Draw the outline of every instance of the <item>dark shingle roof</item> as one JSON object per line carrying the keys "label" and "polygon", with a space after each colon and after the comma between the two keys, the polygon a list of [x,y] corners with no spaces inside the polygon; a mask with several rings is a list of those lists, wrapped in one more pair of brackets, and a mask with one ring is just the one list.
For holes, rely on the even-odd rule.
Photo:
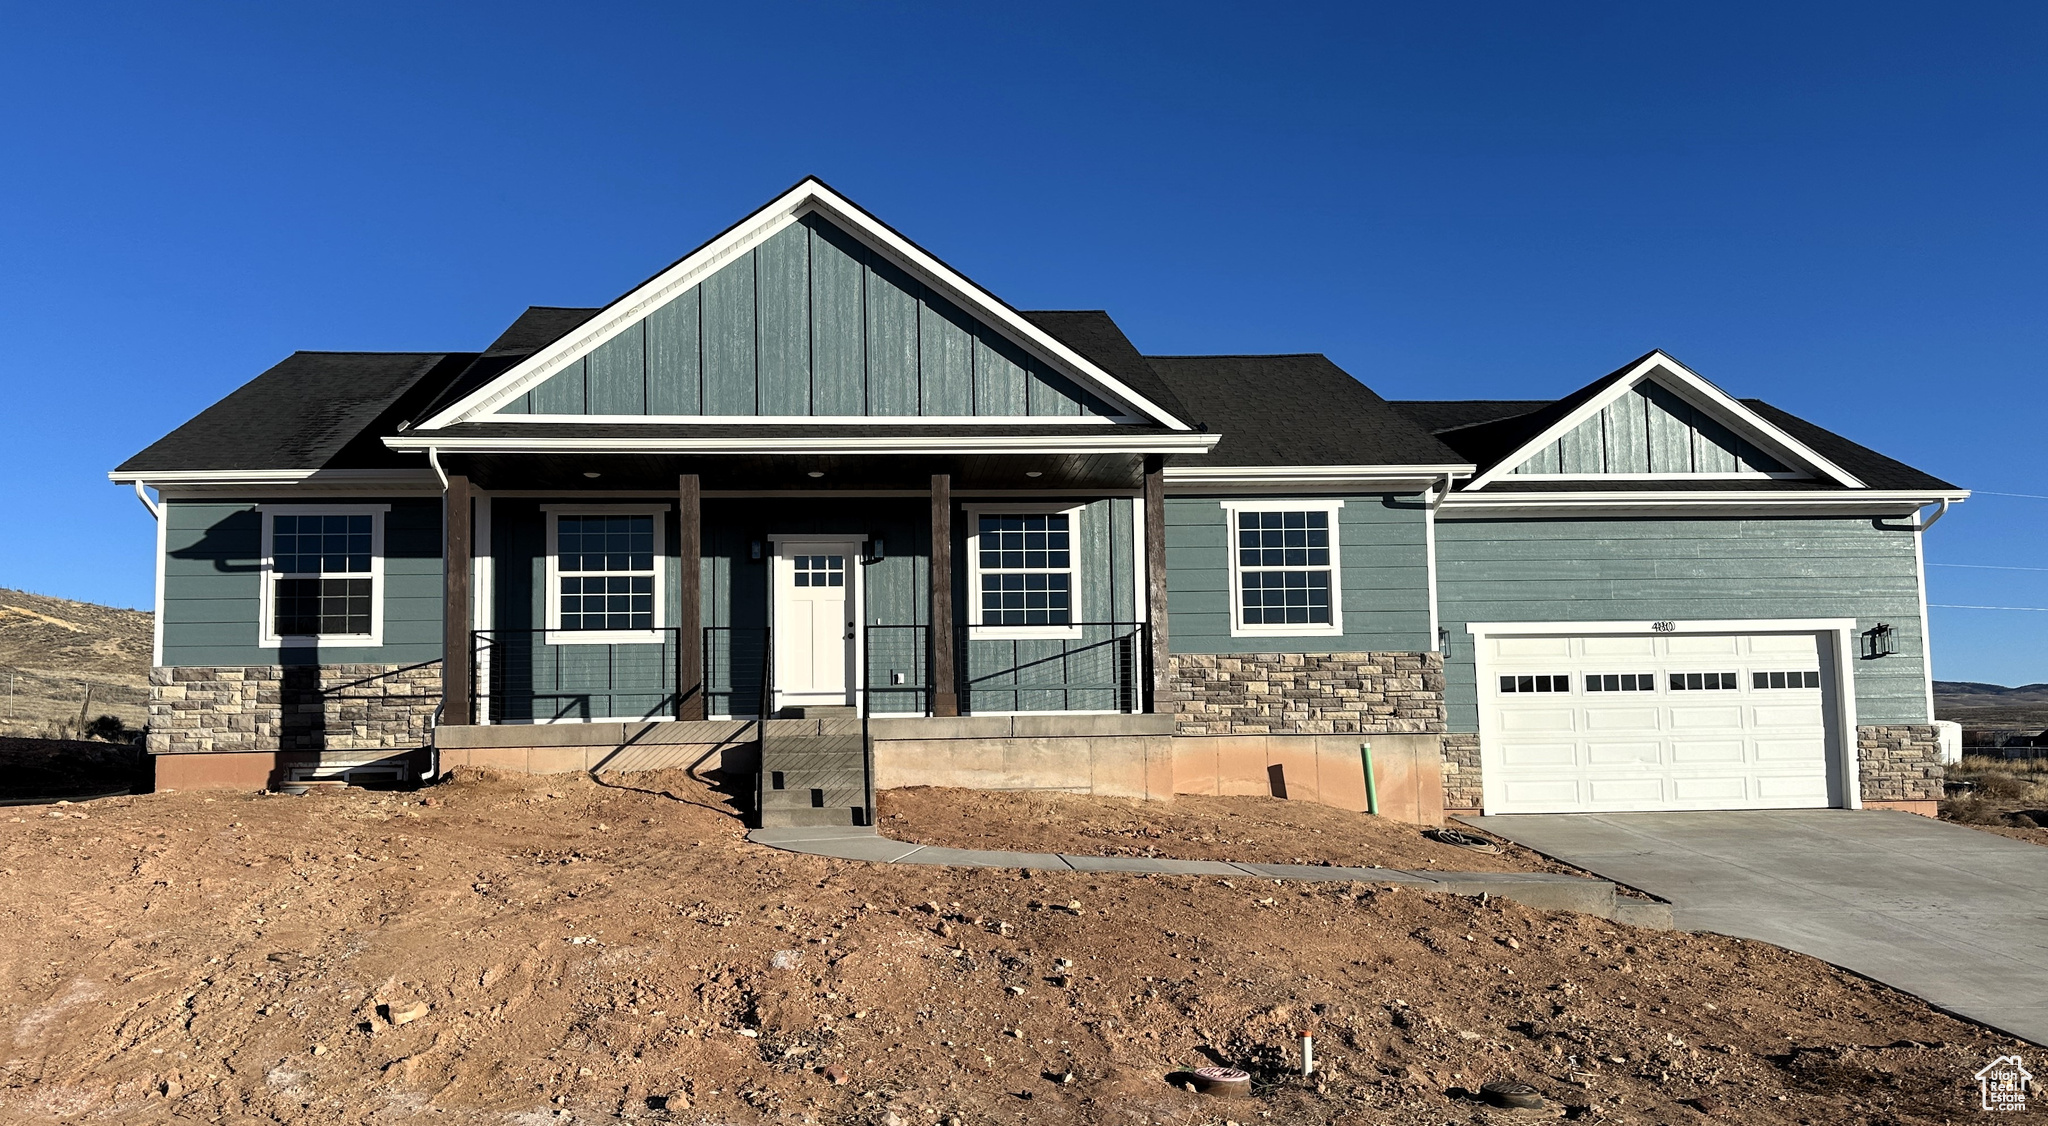
{"label": "dark shingle roof", "polygon": [[1872,488],[1909,490],[1924,489],[1955,490],[1959,487],[1914,468],[1758,399],[1742,399],[1743,404]]}
{"label": "dark shingle roof", "polygon": [[1133,390],[1178,419],[1191,424],[1195,421],[1169,385],[1164,382],[1145,357],[1141,355],[1106,312],[1097,310],[1051,310],[1047,311],[1020,311],[1020,315],[1072,348]]}
{"label": "dark shingle roof", "polygon": [[369,431],[388,432],[402,420],[397,414],[468,364],[475,353],[402,353],[298,352],[283,360],[122,464],[117,473],[199,470],[365,468],[396,464],[425,464],[416,457],[398,458],[375,442],[357,441]]}
{"label": "dark shingle roof", "polygon": [[1191,418],[1224,436],[1216,448],[1206,457],[1185,457],[1181,464],[1236,466],[1263,465],[1440,465],[1465,463],[1462,457],[1321,354],[1243,356],[1150,356],[1149,362],[1192,413]]}

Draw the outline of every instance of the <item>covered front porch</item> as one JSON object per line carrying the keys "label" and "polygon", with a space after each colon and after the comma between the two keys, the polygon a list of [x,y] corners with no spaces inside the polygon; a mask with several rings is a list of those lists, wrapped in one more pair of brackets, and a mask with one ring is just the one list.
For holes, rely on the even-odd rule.
{"label": "covered front porch", "polygon": [[856,454],[706,456],[523,452],[436,455],[447,480],[444,728],[780,718],[1158,714],[1172,709],[1160,682],[1165,644],[1161,458],[1107,449],[1099,453],[860,456]]}

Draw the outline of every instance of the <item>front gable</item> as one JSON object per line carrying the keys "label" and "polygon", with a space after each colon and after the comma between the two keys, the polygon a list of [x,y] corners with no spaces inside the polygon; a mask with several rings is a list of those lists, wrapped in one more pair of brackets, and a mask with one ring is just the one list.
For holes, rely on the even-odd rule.
{"label": "front gable", "polygon": [[1823,480],[1844,488],[1863,488],[1862,482],[1813,449],[1663,353],[1655,351],[1628,369],[1601,380],[1559,403],[1572,405],[1473,479],[1468,492],[1507,478],[1519,480],[1697,480],[1763,478]]}
{"label": "front gable", "polygon": [[468,422],[862,420],[881,418],[1005,422],[1064,419],[1079,423],[1139,423],[1187,431],[1184,422],[817,182],[808,180],[572,331],[424,422],[421,431]]}

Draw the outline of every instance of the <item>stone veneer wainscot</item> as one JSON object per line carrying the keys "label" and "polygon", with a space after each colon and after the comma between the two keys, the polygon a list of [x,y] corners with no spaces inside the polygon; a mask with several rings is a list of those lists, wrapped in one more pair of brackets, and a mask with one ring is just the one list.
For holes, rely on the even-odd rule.
{"label": "stone veneer wainscot", "polygon": [[1445,724],[1443,663],[1440,654],[1411,652],[1316,653],[1171,654],[1168,659],[1176,714],[1177,735],[1407,733],[1441,733]]}
{"label": "stone veneer wainscot", "polygon": [[154,754],[281,751],[357,751],[419,748],[428,745],[434,713],[441,701],[441,665],[438,661],[414,665],[358,664],[315,666],[158,667],[152,670],[148,748]]}
{"label": "stone veneer wainscot", "polygon": [[1871,802],[1933,801],[1944,797],[1945,770],[1941,762],[1938,729],[1930,724],[1906,724],[1898,725],[1867,725],[1858,727],[1859,769],[1862,801]]}

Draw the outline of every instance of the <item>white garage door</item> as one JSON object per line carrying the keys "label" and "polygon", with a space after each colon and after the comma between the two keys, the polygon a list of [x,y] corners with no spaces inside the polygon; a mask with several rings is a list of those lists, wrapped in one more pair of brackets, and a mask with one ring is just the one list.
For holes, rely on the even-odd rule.
{"label": "white garage door", "polygon": [[1482,717],[1482,782],[1487,813],[1638,811],[1821,807],[1829,804],[1826,688],[1833,674],[1823,665],[1818,634],[1482,637],[1488,667],[1479,686]]}

